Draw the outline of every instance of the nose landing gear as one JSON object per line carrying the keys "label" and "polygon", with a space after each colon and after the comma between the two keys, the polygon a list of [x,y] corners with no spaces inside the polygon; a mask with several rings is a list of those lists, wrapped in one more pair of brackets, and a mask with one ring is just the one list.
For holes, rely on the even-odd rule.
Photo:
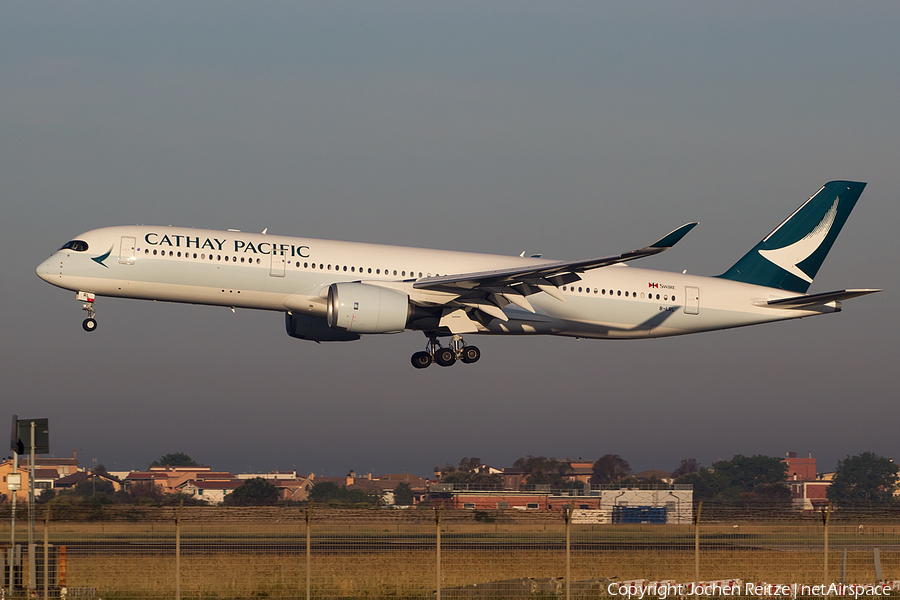
{"label": "nose landing gear", "polygon": [[412,365],[418,369],[425,369],[434,362],[441,366],[448,367],[460,360],[464,363],[469,364],[479,361],[481,355],[480,350],[474,346],[466,345],[462,337],[457,334],[452,336],[449,347],[442,347],[436,333],[426,332],[428,339],[426,350],[414,353],[411,358]]}
{"label": "nose landing gear", "polygon": [[97,322],[94,317],[96,313],[94,306],[95,296],[93,293],[85,292],[78,292],[77,297],[76,295],[77,300],[84,302],[82,309],[88,313],[88,318],[85,319],[82,324],[83,329],[88,332],[92,332],[96,330],[97,326]]}

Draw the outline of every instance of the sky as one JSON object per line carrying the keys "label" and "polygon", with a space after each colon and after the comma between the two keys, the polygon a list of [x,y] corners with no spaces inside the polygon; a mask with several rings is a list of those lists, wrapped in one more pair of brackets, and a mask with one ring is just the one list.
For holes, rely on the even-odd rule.
{"label": "sky", "polygon": [[[168,452],[184,452],[203,464],[233,472],[289,470],[333,476],[350,472],[429,474],[433,467],[471,457],[501,468],[527,455],[594,460],[607,453],[622,455],[634,469],[674,469],[684,457],[706,464],[738,454],[781,456],[790,451],[818,458],[818,471],[831,471],[842,458],[866,451],[899,459],[897,346],[897,225],[900,221],[900,6],[895,2],[294,2],[88,2],[6,2],[0,9],[0,288],[6,301],[0,364],[4,418],[49,417],[51,453],[116,470],[141,469]],[[321,345],[288,337],[279,313],[97,298],[98,331],[86,335],[75,295],[42,282],[33,270],[62,244],[95,227],[132,224],[181,225],[516,255],[524,251],[562,260],[611,255],[641,247],[689,220],[701,222],[675,249],[632,265],[713,275],[724,271],[828,180],[861,180],[869,184],[809,292],[859,287],[886,289],[882,293],[845,302],[840,314],[693,336],[637,341],[469,337],[484,353],[478,364],[414,370],[408,357],[426,344],[419,331]]]}

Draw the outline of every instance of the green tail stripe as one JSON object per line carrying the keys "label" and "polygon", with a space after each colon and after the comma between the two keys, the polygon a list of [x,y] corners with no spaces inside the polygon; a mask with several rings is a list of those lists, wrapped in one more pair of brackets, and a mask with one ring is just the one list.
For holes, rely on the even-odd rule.
{"label": "green tail stripe", "polygon": [[719,277],[736,281],[801,293],[806,292],[866,185],[864,182],[834,181],[828,183],[736,263]]}

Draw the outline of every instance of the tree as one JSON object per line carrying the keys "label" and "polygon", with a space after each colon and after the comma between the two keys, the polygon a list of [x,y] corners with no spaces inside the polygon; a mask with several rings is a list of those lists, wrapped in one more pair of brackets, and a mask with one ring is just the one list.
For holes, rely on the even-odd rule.
{"label": "tree", "polygon": [[140,503],[158,503],[163,499],[164,493],[162,486],[151,481],[139,481],[131,484],[128,488],[128,492],[130,500]]}
{"label": "tree", "polygon": [[245,481],[232,492],[225,497],[224,502],[226,504],[236,506],[248,506],[271,505],[277,504],[279,497],[279,493],[277,488],[269,482],[259,476]]}
{"label": "tree", "polygon": [[413,504],[413,493],[409,485],[405,482],[401,482],[394,488],[394,505],[409,506]]}
{"label": "tree", "polygon": [[696,459],[692,458],[682,459],[679,465],[672,473],[672,477],[675,479],[684,475],[698,472],[700,469],[700,464]]}
{"label": "tree", "polygon": [[442,469],[441,474],[440,483],[445,483],[475,485],[487,487],[498,486],[502,483],[502,478],[496,474],[492,475],[482,472],[482,466],[481,459],[476,457],[470,458],[464,457],[460,462],[458,468],[448,464]]}
{"label": "tree", "polygon": [[157,460],[150,463],[150,467],[164,466],[175,467],[189,467],[200,466],[190,457],[182,452],[165,454]]}
{"label": "tree", "polygon": [[693,485],[694,500],[718,500],[744,503],[781,504],[790,502],[790,492],[785,480],[787,466],[781,458],[758,455],[750,457],[736,455],[729,461],[716,461],[709,469],[701,468],[697,472],[684,474],[676,479],[676,483]]}
{"label": "tree", "polygon": [[892,502],[898,482],[898,466],[890,459],[878,456],[871,451],[839,461],[833,480],[826,493],[827,498],[838,505],[873,506]]}
{"label": "tree", "polygon": [[381,497],[368,494],[362,489],[349,490],[344,486],[338,486],[335,482],[326,481],[315,484],[310,491],[309,496],[309,501],[320,503],[334,503],[340,505],[349,505],[362,503],[372,505],[378,505],[381,501]]}
{"label": "tree", "polygon": [[43,504],[52,501],[56,496],[56,490],[53,488],[43,488],[35,500],[39,504]]}
{"label": "tree", "polygon": [[523,470],[526,484],[543,485],[548,485],[556,489],[575,487],[581,485],[567,477],[573,472],[569,462],[541,456],[535,457],[528,454],[525,458],[521,458],[515,461],[513,467]]}
{"label": "tree", "polygon": [[461,471],[476,472],[483,465],[480,458],[475,457],[469,458],[465,457],[460,461],[458,469]]}
{"label": "tree", "polygon": [[115,493],[115,488],[113,484],[107,480],[100,477],[93,477],[86,479],[79,482],[73,487],[72,492],[74,495],[86,498],[93,496],[111,496]]}
{"label": "tree", "polygon": [[598,484],[607,484],[616,482],[626,477],[631,474],[631,468],[629,463],[616,454],[607,454],[595,461],[592,468],[593,472],[591,482]]}

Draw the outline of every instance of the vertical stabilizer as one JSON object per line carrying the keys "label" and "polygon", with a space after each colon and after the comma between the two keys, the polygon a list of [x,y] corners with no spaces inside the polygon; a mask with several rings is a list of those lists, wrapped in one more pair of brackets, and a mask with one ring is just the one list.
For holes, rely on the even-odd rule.
{"label": "vertical stabilizer", "polygon": [[865,182],[833,181],[826,184],[813,196],[720,277],[727,279],[805,294],[866,185]]}

